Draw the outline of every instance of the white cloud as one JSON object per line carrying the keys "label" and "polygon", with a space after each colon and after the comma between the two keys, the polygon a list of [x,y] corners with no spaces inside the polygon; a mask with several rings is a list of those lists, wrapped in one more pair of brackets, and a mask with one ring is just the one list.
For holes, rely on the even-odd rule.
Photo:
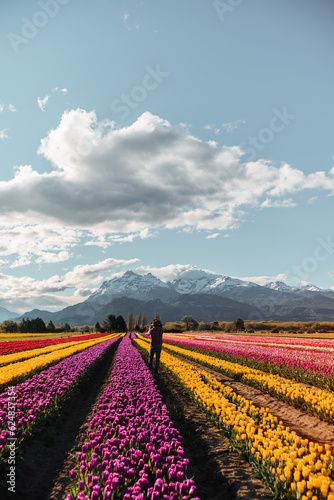
{"label": "white cloud", "polygon": [[296,203],[291,199],[275,200],[269,199],[267,198],[261,205],[262,208],[278,207],[285,208],[291,208],[296,206]]}
{"label": "white cloud", "polygon": [[239,119],[231,122],[224,123],[220,126],[228,133],[230,133],[232,132],[241,126],[241,125],[246,123],[246,121],[244,120]]}
{"label": "white cloud", "polygon": [[141,266],[132,270],[138,274],[144,275],[150,273],[157,277],[161,280],[165,282],[174,280],[180,278],[194,279],[209,276],[207,275],[214,277],[218,275],[212,271],[205,269],[200,269],[196,266],[188,264],[173,264],[161,267]]}
{"label": "white cloud", "polygon": [[43,225],[27,225],[21,224],[19,225],[9,226],[0,228],[0,254],[3,256],[13,256],[17,255],[18,257],[9,267],[17,267],[30,264],[36,258],[36,263],[49,262],[59,262],[69,259],[68,249],[73,247],[79,243],[81,235],[81,231],[59,227],[51,227]]}
{"label": "white cloud", "polygon": [[[45,95],[44,99],[39,97],[38,96],[37,101],[38,106],[42,112],[44,112],[51,96],[52,95]],[[57,93],[55,94],[61,95],[65,95],[68,93],[68,89],[67,88],[63,88],[61,89],[57,87],[53,88],[52,89],[52,94]]]}
{"label": "white cloud", "polygon": [[[13,307],[16,312],[24,312],[27,308],[40,307],[46,307],[54,309],[58,309],[72,303],[77,303],[79,298],[87,296],[88,292],[83,292],[82,289],[93,291],[89,286],[100,283],[105,274],[117,267],[128,266],[139,261],[137,258],[131,259],[119,259],[109,258],[92,265],[78,265],[72,271],[68,272],[62,276],[55,275],[45,280],[36,280],[29,276],[24,276],[18,277],[0,273],[0,298],[1,304],[5,307]],[[71,297],[59,297],[54,294],[79,288]]]}
{"label": "white cloud", "polygon": [[318,196],[312,196],[314,197],[310,197],[307,202],[308,205],[310,205],[314,203],[318,198]]}
{"label": "white cloud", "polygon": [[36,260],[37,263],[53,263],[62,262],[67,260],[71,257],[68,251],[61,251],[59,252],[45,252],[39,257]]}
{"label": "white cloud", "polygon": [[52,92],[57,92],[59,94],[64,94],[68,93],[68,89],[64,88],[61,89],[57,87],[56,87],[52,89]]}
{"label": "white cloud", "polygon": [[47,104],[50,97],[51,96],[47,95],[43,98],[38,97],[37,99],[37,102],[38,106],[42,112],[44,112]]}
{"label": "white cloud", "polygon": [[0,103],[0,113],[1,113],[6,109],[12,112],[16,112],[17,111],[14,105],[12,104],[8,104],[8,106],[7,106],[1,102]]}
{"label": "white cloud", "polygon": [[206,239],[213,239],[217,238],[220,234],[221,233],[214,233],[212,234],[207,236]]}
{"label": "white cloud", "polygon": [[141,25],[137,20],[133,21],[130,25],[129,19],[130,17],[130,13],[127,11],[122,15],[122,19],[124,23],[125,28],[129,31],[131,31],[134,29],[138,31],[140,29]]}
{"label": "white cloud", "polygon": [[[0,182],[0,227],[4,233],[0,245],[3,255],[17,254],[29,260],[34,255],[42,261],[49,259],[65,258],[72,247],[87,239],[87,243],[105,248],[114,243],[130,242],[137,238],[152,237],[161,228],[210,231],[214,233],[239,227],[245,215],[245,210],[256,206],[266,208],[275,206],[290,207],[296,205],[291,195],[299,191],[317,189],[334,192],[334,170],[306,174],[285,163],[277,164],[264,160],[242,163],[243,151],[238,147],[220,147],[214,142],[205,142],[195,137],[183,127],[173,126],[168,122],[147,112],[129,126],[118,128],[114,122],[98,121],[95,112],[78,109],[65,112],[58,126],[42,139],[39,151],[53,166],[52,171],[40,173],[29,165],[16,167],[15,175],[11,180]],[[45,236],[48,230],[53,235]]]}
{"label": "white cloud", "polygon": [[275,276],[258,276],[246,277],[238,278],[245,281],[249,281],[257,284],[263,286],[267,285],[269,283],[279,281],[285,282],[288,280],[288,276],[284,273],[280,273]]}
{"label": "white cloud", "polygon": [[3,141],[7,139],[8,137],[7,131],[10,129],[3,129],[1,130],[0,131],[0,140],[4,140]]}

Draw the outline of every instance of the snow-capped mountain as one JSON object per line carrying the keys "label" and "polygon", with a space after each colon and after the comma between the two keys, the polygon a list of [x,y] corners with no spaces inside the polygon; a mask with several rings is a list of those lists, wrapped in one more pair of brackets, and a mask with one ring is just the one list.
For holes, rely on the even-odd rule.
{"label": "snow-capped mountain", "polygon": [[256,287],[260,285],[236,278],[232,278],[228,276],[209,275],[199,278],[190,279],[182,278],[170,282],[170,286],[180,294],[196,294],[200,293],[211,294],[220,294],[225,292],[232,287]]}
{"label": "snow-capped mountain", "polygon": [[321,292],[330,291],[332,290],[324,290],[311,283],[305,281],[301,281],[303,282],[300,282],[299,286],[294,289],[304,291]]}
{"label": "snow-capped mountain", "polygon": [[[305,321],[334,321],[334,290],[322,290],[312,284],[303,282],[297,287],[291,287],[279,280],[267,277],[247,278],[236,278],[196,269],[194,273],[187,270],[174,274],[169,282],[165,275],[163,280],[149,272],[145,274],[146,270],[132,271],[118,274],[103,283],[99,289],[82,302],[54,313],[47,311],[38,311],[38,316],[47,321],[51,319],[55,324],[67,322],[71,325],[93,324],[97,321],[101,322],[110,313],[123,315],[125,319],[131,310],[135,315],[145,311],[149,321],[158,312],[164,321],[176,321],[189,314],[199,321],[232,321],[237,317],[254,320]],[[37,311],[26,312],[22,317],[36,317]]]}
{"label": "snow-capped mountain", "polygon": [[90,296],[86,301],[93,302],[100,304],[107,304],[112,298],[124,296],[131,298],[149,299],[158,296],[159,298],[172,296],[169,285],[158,278],[149,273],[143,276],[128,270],[122,275],[103,282],[100,288]]}
{"label": "snow-capped mountain", "polygon": [[222,275],[218,275],[202,271],[195,274],[184,273],[180,273],[180,277],[170,281],[164,281],[155,276],[151,273],[141,274],[129,270],[124,273],[104,282],[99,289],[88,298],[85,302],[94,302],[100,304],[106,304],[113,298],[122,296],[130,298],[141,299],[164,299],[186,294],[192,295],[199,294],[206,294],[227,296],[232,292],[234,299],[238,293],[253,293],[258,292],[263,294],[266,289],[279,292],[288,293],[299,293],[304,291],[321,292],[321,289],[310,283],[303,282],[297,287],[292,287],[281,281],[265,277],[254,278],[254,282],[249,278],[241,279]]}
{"label": "snow-capped mountain", "polygon": [[292,289],[293,288],[281,281],[271,281],[263,285],[267,288],[271,288],[270,289],[279,291],[284,292],[290,292]]}

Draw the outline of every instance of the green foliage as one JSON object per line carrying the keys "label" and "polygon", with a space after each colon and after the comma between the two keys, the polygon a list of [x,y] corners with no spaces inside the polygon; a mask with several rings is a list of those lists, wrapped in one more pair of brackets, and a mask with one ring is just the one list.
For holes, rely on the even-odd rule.
{"label": "green foliage", "polygon": [[190,316],[184,316],[181,321],[182,322],[185,324],[185,331],[189,331],[189,330],[193,331],[198,329],[199,322]]}
{"label": "green foliage", "polygon": [[19,323],[18,328],[19,326],[19,331],[23,333],[32,333],[36,332],[41,333],[46,333],[47,331],[47,327],[44,321],[40,317],[34,318],[36,319],[23,318],[21,322]]}
{"label": "green foliage", "polygon": [[123,316],[120,315],[116,317],[115,315],[111,314],[105,318],[102,325],[101,330],[101,331],[106,332],[123,332],[127,331],[127,326],[123,317]]}
{"label": "green foliage", "polygon": [[132,311],[130,311],[128,315],[127,326],[127,331],[131,332],[134,329],[135,323],[134,317]]}
{"label": "green foliage", "polygon": [[47,331],[51,333],[55,332],[56,329],[54,324],[51,319],[47,325]]}
{"label": "green foliage", "polygon": [[15,321],[11,320],[6,320],[2,323],[2,326],[1,330],[6,333],[17,333],[19,330],[18,324]]}
{"label": "green foliage", "polygon": [[236,318],[233,322],[231,326],[233,332],[234,331],[244,331],[245,329],[245,327],[244,320],[240,318]]}
{"label": "green foliage", "polygon": [[178,321],[175,322],[168,322],[164,324],[163,328],[165,333],[181,333],[185,331],[185,324]]}

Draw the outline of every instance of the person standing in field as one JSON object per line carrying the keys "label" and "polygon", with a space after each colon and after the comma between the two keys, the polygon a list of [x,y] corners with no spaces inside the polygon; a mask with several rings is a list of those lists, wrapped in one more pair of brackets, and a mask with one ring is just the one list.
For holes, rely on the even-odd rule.
{"label": "person standing in field", "polygon": [[151,324],[148,331],[148,334],[150,337],[149,364],[149,368],[152,372],[152,369],[154,354],[156,355],[156,360],[154,374],[157,374],[159,367],[162,344],[163,331],[160,322],[156,319],[154,319]]}

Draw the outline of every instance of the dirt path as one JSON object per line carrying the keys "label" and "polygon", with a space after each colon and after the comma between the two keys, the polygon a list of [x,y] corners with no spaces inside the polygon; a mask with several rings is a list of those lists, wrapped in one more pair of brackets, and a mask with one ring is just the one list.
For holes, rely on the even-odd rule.
{"label": "dirt path", "polygon": [[268,408],[270,412],[299,435],[312,441],[317,442],[323,445],[328,443],[331,447],[332,453],[334,453],[334,424],[322,421],[316,417],[310,414],[292,407],[267,393],[264,393],[241,382],[235,380],[200,364],[172,353],[181,360],[190,364],[199,369],[204,370],[216,378],[220,382],[227,386],[229,386],[237,393],[249,400],[253,401],[255,405]]}

